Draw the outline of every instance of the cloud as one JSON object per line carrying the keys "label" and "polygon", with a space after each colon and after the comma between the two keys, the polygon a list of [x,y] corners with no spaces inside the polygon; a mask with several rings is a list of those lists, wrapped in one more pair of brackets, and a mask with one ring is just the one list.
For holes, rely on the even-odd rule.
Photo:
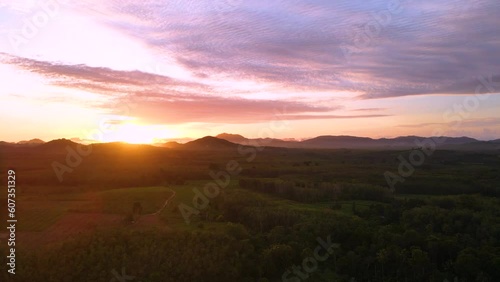
{"label": "cloud", "polygon": [[[167,4],[160,0],[137,4],[129,0],[125,6],[112,4],[106,7],[106,23],[140,40],[156,50],[160,50],[171,55],[186,68],[203,77],[222,74],[238,78],[271,83],[294,90],[337,91],[353,91],[365,93],[358,97],[363,99],[436,94],[473,94],[478,83],[476,77],[482,75],[500,76],[500,41],[498,37],[500,22],[500,3],[495,0],[483,1],[468,5],[466,10],[455,0],[441,1],[439,5],[427,2],[413,1],[401,1],[402,12],[391,16],[389,23],[379,26],[379,33],[371,37],[368,45],[362,48],[355,45],[355,39],[366,32],[366,25],[376,23],[376,16],[388,11],[388,1],[333,1],[319,0],[307,3],[298,1],[236,1],[231,5],[224,5],[228,1],[172,1]],[[354,46],[357,51],[351,60],[345,59],[341,46]]]}
{"label": "cloud", "polygon": [[102,67],[93,67],[81,64],[79,65],[71,65],[42,61],[12,56],[0,53],[0,61],[13,65],[30,72],[36,73],[43,76],[48,79],[52,84],[62,86],[92,91],[103,94],[106,93],[115,94],[119,91],[127,90],[129,91],[134,89],[139,90],[145,87],[156,87],[167,86],[172,90],[179,90],[187,88],[200,91],[208,91],[211,87],[198,83],[178,80],[165,76],[139,71],[120,71]]}
{"label": "cloud", "polygon": [[387,110],[385,109],[387,108],[360,108],[358,109],[354,109],[351,111],[366,112],[383,111]]}
{"label": "cloud", "polygon": [[[234,124],[243,123],[252,123],[266,121],[274,119],[284,113],[290,113],[294,114],[308,112],[322,113],[334,110],[334,108],[318,106],[311,106],[306,104],[289,101],[261,100],[254,100],[231,98],[225,98],[214,96],[205,96],[193,95],[174,98],[159,98],[152,100],[144,99],[144,96],[131,95],[125,99],[119,101],[119,103],[130,104],[134,107],[131,111],[134,116],[138,116],[143,121],[149,123],[159,123],[168,124],[194,122]],[[300,119],[310,119],[313,117],[305,116]],[[322,115],[327,119],[330,115]]]}
{"label": "cloud", "polygon": [[[52,84],[69,88],[86,90],[109,98],[98,106],[110,114],[132,116],[146,123],[159,124],[176,124],[192,122],[219,123],[233,124],[262,122],[277,118],[293,120],[354,118],[371,117],[380,117],[384,115],[360,115],[344,116],[331,114],[331,112],[342,108],[338,106],[316,106],[301,102],[285,100],[254,100],[239,98],[222,97],[217,95],[216,90],[205,84],[183,81],[164,76],[136,71],[120,71],[99,67],[92,67],[84,65],[67,65],[10,56],[4,54],[0,58],[2,62],[17,66],[26,70],[47,77]],[[115,124],[119,124],[123,120],[111,120]]]}

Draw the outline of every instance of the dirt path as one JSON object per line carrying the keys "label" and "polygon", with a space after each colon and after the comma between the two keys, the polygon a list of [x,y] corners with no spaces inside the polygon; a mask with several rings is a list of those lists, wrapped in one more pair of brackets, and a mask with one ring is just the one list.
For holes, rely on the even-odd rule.
{"label": "dirt path", "polygon": [[157,215],[161,213],[166,207],[167,206],[169,201],[174,197],[175,197],[176,193],[176,192],[170,189],[169,189],[172,193],[172,195],[167,199],[166,200],[163,206],[157,211],[153,213],[149,214],[146,215]]}
{"label": "dirt path", "polygon": [[167,199],[166,200],[162,207],[157,210],[156,212],[140,216],[133,224],[133,226],[135,226],[139,228],[141,228],[149,226],[161,226],[164,224],[160,218],[159,216],[161,213],[167,206],[170,201],[170,200],[174,198],[176,194],[176,192],[170,189],[169,189],[172,193],[172,195]]}
{"label": "dirt path", "polygon": [[[29,248],[37,246],[39,247],[49,244],[63,241],[67,238],[78,236],[84,233],[90,233],[101,227],[116,227],[123,226],[123,215],[116,214],[92,213],[83,213],[69,212],[44,231],[37,232],[33,231],[18,231],[17,235],[20,245]],[[153,226],[162,226],[166,228],[165,223],[160,219],[159,215],[166,208],[169,203],[176,195],[175,191],[168,189],[173,193],[156,212],[140,216],[135,223],[136,228],[145,228]],[[0,232],[0,243],[4,244],[9,235],[5,232]]]}

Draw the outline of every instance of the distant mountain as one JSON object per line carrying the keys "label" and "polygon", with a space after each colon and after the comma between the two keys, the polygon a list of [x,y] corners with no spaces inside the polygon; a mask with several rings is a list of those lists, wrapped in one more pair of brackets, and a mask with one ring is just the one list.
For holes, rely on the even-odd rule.
{"label": "distant mountain", "polygon": [[[106,154],[110,152],[126,152],[127,154],[132,153],[137,154],[148,153],[155,154],[161,152],[162,148],[159,146],[155,146],[148,144],[132,144],[124,142],[110,142],[106,143],[96,143],[89,145],[93,148],[90,148],[92,153],[101,154]],[[86,150],[86,148],[81,150]]]}
{"label": "distant mountain", "polygon": [[238,143],[240,144],[249,140],[249,139],[244,137],[241,135],[237,134],[221,133],[216,136],[216,138],[223,139],[229,141],[233,143]]}
{"label": "distant mountain", "polygon": [[275,147],[296,148],[301,147],[299,143],[295,140],[285,140],[273,138],[255,138],[253,139],[247,138],[241,135],[235,134],[222,133],[215,137],[226,140],[234,143],[251,146],[259,147],[264,146]]}
{"label": "distant mountain", "polygon": [[[320,136],[300,141],[294,140],[285,140],[273,138],[247,138],[241,135],[236,134],[222,133],[215,137],[209,136],[190,141],[184,144],[173,141],[162,143],[157,143],[153,146],[174,149],[205,150],[212,150],[235,149],[240,145],[253,146],[259,147],[263,146],[270,147],[292,148],[315,149],[369,149],[392,150],[405,150],[425,146],[429,146],[430,141],[434,142],[443,141],[435,144],[439,149],[460,150],[500,150],[500,139],[488,141],[481,141],[468,137],[434,137],[402,136],[394,138],[385,138],[375,139],[367,137],[347,136],[348,135],[334,136],[328,135]],[[9,150],[28,148],[32,147],[38,149],[53,152],[61,152],[65,151],[67,146],[75,148],[80,144],[67,139],[59,139],[46,142],[39,139],[33,139],[28,141],[22,141],[15,143],[0,141],[0,147]],[[137,148],[141,147],[119,142],[109,143],[93,144],[96,148],[103,150],[121,148]]]}
{"label": "distant mountain", "polygon": [[68,139],[62,138],[60,139],[58,139],[52,140],[43,144],[44,147],[60,146],[65,145],[74,145],[79,144],[75,142]]}
{"label": "distant mountain", "polygon": [[288,148],[322,148],[326,149],[331,148],[360,148],[370,146],[378,146],[379,142],[374,139],[364,137],[344,136],[320,136],[302,141],[292,140],[284,140],[272,138],[261,138],[249,139],[239,135],[225,134],[218,135],[218,137],[236,143],[253,146],[283,147]]}
{"label": "distant mountain", "polygon": [[[260,138],[250,139],[239,135],[224,133],[218,135],[218,137],[232,142],[246,145],[295,148],[339,149],[343,148],[348,149],[408,149],[422,147],[417,143],[432,140],[443,140],[443,143],[436,144],[438,148],[461,149],[467,149],[468,146],[476,148],[481,148],[488,149],[492,146],[485,145],[481,145],[478,140],[468,137],[431,137],[431,138],[415,136],[402,136],[394,138],[385,138],[375,139],[366,137],[348,136],[344,135],[338,136],[324,135],[301,141],[292,140],[270,139],[268,138],[264,139]],[[499,140],[487,141],[495,143]]]}
{"label": "distant mountain", "polygon": [[196,140],[193,138],[188,137],[184,137],[182,138],[169,138],[155,139],[155,141],[153,144],[154,146],[165,147],[164,145],[167,144],[172,143],[184,144],[190,141]]}
{"label": "distant mountain", "polygon": [[168,142],[160,144],[155,144],[155,146],[162,147],[170,148],[173,149],[180,148],[184,145],[183,144],[173,141],[169,141],[171,142]]}
{"label": "distant mountain", "polygon": [[377,140],[365,137],[343,136],[320,136],[311,139],[305,140],[299,143],[303,146],[301,147],[312,148],[357,148],[366,147],[370,145],[374,146],[378,144]]}
{"label": "distant mountain", "polygon": [[[463,136],[465,137],[446,137],[446,141],[444,143],[448,145],[459,144],[457,145],[472,143],[477,142],[481,142],[476,139]],[[439,138],[438,136],[437,138]]]}
{"label": "distant mountain", "polygon": [[5,147],[13,146],[16,144],[7,142],[3,141],[0,141],[0,146]]}
{"label": "distant mountain", "polygon": [[36,139],[26,140],[20,141],[15,144],[20,145],[27,145],[34,146],[46,143],[42,140],[37,138]]}
{"label": "distant mountain", "polygon": [[42,144],[37,147],[37,149],[54,152],[57,151],[65,151],[66,147],[70,146],[72,148],[76,148],[79,144],[67,139],[62,138],[64,139],[58,139],[47,142]]}
{"label": "distant mountain", "polygon": [[30,140],[25,140],[17,142],[10,142],[0,141],[0,146],[19,147],[25,147],[30,146],[28,147],[36,146],[46,143],[42,140],[38,139],[32,139]]}
{"label": "distant mountain", "polygon": [[181,147],[179,148],[186,149],[199,149],[197,150],[204,149],[216,150],[223,149],[236,149],[238,146],[238,144],[233,143],[229,141],[215,137],[209,136],[208,136],[192,141],[188,142]]}
{"label": "distant mountain", "polygon": [[17,153],[34,150],[38,152],[47,153],[67,153],[67,145],[76,150],[79,144],[66,139],[59,139],[50,141],[46,143],[39,139],[33,139],[28,141],[22,141],[15,143],[11,143],[0,141],[0,148],[13,153]]}

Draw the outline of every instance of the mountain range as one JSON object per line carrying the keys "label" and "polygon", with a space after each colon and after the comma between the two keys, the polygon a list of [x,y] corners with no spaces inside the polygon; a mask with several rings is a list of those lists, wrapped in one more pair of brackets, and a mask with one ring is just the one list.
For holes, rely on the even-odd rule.
{"label": "mountain range", "polygon": [[[393,138],[385,138],[375,139],[366,137],[346,136],[342,135],[338,136],[325,135],[303,140],[286,140],[274,138],[247,138],[241,135],[236,134],[222,133],[215,137],[208,136],[184,143],[172,142],[157,144],[154,146],[175,149],[200,150],[217,150],[234,149],[241,145],[260,147],[274,147],[291,148],[314,149],[373,149],[396,150],[435,146],[441,149],[470,150],[500,150],[500,139],[486,141],[482,141],[468,137],[432,137],[404,136]],[[0,147],[37,147],[47,150],[54,150],[65,147],[69,145],[73,147],[79,144],[67,139],[59,139],[46,142],[39,139],[34,139],[27,141],[23,141],[12,143],[0,141]],[[123,144],[125,143],[114,142],[118,144]]]}
{"label": "mountain range", "polygon": [[294,140],[286,140],[270,138],[256,138],[252,139],[239,135],[235,134],[222,133],[215,137],[239,144],[255,146],[283,147],[288,148],[326,149],[407,149],[436,145],[436,147],[450,149],[472,149],[487,150],[500,148],[500,139],[488,141],[482,141],[468,137],[431,137],[409,136],[402,136],[394,138],[385,138],[375,139],[366,137],[346,136],[345,135],[337,136],[326,135],[300,141]]}

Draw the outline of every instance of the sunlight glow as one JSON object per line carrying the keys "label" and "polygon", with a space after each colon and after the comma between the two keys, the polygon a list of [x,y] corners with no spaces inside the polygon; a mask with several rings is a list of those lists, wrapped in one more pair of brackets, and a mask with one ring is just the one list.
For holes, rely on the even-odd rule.
{"label": "sunlight glow", "polygon": [[106,133],[103,137],[103,142],[124,142],[134,144],[153,144],[156,140],[161,139],[173,138],[179,136],[177,132],[173,130],[169,129],[164,126],[156,125],[143,125],[132,122],[129,122],[116,126],[114,130]]}

